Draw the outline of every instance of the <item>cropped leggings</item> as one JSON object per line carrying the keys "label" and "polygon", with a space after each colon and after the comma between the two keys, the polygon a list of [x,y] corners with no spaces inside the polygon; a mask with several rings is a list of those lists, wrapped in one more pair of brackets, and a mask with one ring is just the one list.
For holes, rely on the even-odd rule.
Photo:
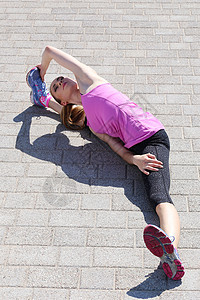
{"label": "cropped leggings", "polygon": [[163,128],[149,138],[135,145],[128,149],[135,154],[139,154],[140,155],[150,153],[156,156],[159,161],[163,162],[163,168],[158,171],[149,171],[150,175],[146,175],[142,173],[144,183],[147,194],[151,204],[155,210],[156,206],[161,203],[169,203],[173,204],[172,200],[169,194],[170,183],[169,162],[169,158],[170,144],[168,136],[165,130]]}

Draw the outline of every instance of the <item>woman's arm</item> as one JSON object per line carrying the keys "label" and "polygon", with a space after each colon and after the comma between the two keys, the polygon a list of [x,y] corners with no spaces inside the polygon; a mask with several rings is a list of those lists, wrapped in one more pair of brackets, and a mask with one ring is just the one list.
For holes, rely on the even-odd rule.
{"label": "woman's arm", "polygon": [[56,101],[51,97],[51,99],[49,101],[48,107],[55,111],[56,112],[60,114],[63,107],[63,106]]}
{"label": "woman's arm", "polygon": [[90,67],[82,63],[78,60],[72,56],[56,48],[47,45],[42,55],[42,61],[40,66],[41,70],[40,74],[43,81],[44,81],[44,77],[51,61],[53,59],[60,65],[69,70],[73,72],[75,76],[76,76],[82,80],[86,80],[87,78],[88,77],[97,75],[97,73]]}
{"label": "woman's arm", "polygon": [[149,153],[141,155],[134,155],[133,153],[123,146],[122,142],[117,138],[114,138],[106,134],[100,134],[95,132],[90,128],[91,131],[99,138],[108,144],[113,151],[118,154],[121,158],[127,162],[127,163],[136,165],[144,174],[149,175],[149,172],[146,170],[154,171],[158,171],[158,168],[162,168],[162,162],[157,160],[155,156],[154,155]]}

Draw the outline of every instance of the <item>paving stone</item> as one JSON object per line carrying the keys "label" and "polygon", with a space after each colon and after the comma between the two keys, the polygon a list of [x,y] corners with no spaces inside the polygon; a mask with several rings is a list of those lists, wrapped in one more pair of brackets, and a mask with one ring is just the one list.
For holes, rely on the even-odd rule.
{"label": "paving stone", "polygon": [[89,194],[85,195],[82,195],[81,205],[81,209],[85,209],[90,210],[90,209],[97,210],[110,210],[111,204],[112,195],[104,194]]}
{"label": "paving stone", "polygon": [[199,238],[200,231],[195,229],[193,229],[187,230],[185,229],[181,231],[180,245],[178,246],[181,248],[183,248],[188,249],[186,248],[192,249],[190,248],[199,249],[200,247],[200,236]]}
{"label": "paving stone", "polygon": [[0,297],[3,299],[13,299],[13,300],[18,298],[19,299],[25,300],[28,299],[32,299],[33,291],[33,289],[20,287],[1,287],[0,292]]}
{"label": "paving stone", "polygon": [[134,245],[134,234],[133,230],[117,229],[89,229],[88,232],[87,245],[89,246],[104,247],[133,247]]}
{"label": "paving stone", "polygon": [[28,276],[27,281],[27,286],[31,287],[62,288],[77,288],[78,280],[78,269],[76,268],[68,267],[62,268],[64,267],[43,267],[45,266],[40,267],[36,266],[38,267],[30,267]]}
{"label": "paving stone", "polygon": [[8,232],[5,240],[5,244],[16,245],[50,245],[53,237],[53,233],[52,229],[48,228],[40,227],[27,227],[23,226],[25,227],[10,227],[8,228]]}
{"label": "paving stone", "polygon": [[94,251],[94,257],[93,266],[97,267],[127,267],[132,268],[130,267],[140,268],[141,266],[142,257],[142,253],[140,249],[120,248],[95,248]]}
{"label": "paving stone", "polygon": [[64,266],[83,267],[87,267],[91,266],[92,259],[93,255],[93,249],[88,247],[87,248],[81,247],[62,247],[58,264],[60,265],[58,266]]}
{"label": "paving stone", "polygon": [[55,191],[53,194],[53,192],[39,193],[37,194],[37,198],[35,206],[35,208],[40,209],[58,209],[56,208],[63,209],[74,209],[74,210],[78,209],[81,197],[80,194],[71,194],[59,193]]}
{"label": "paving stone", "polygon": [[27,267],[19,266],[2,266],[4,265],[0,266],[0,280],[1,284],[0,285],[1,287],[5,286],[10,287],[23,287],[24,283],[25,282],[27,277],[28,269]]}
{"label": "paving stone", "polygon": [[53,245],[58,246],[80,246],[82,247],[86,245],[86,240],[87,232],[85,228],[65,228],[59,227],[55,229],[55,233],[54,238]]}
{"label": "paving stone", "polygon": [[22,226],[42,226],[42,227],[47,225],[49,216],[49,212],[44,210],[21,209],[18,215],[16,223],[16,224]]}
{"label": "paving stone", "polygon": [[0,225],[14,225],[14,224],[16,220],[17,214],[17,210],[11,209],[0,209]]}
{"label": "paving stone", "polygon": [[117,291],[97,290],[98,289],[93,290],[89,289],[83,290],[71,290],[70,295],[70,300],[75,300],[79,299],[84,300],[98,300],[102,299],[107,300],[121,300],[121,292]]}
{"label": "paving stone", "polygon": [[80,287],[86,289],[109,289],[113,289],[114,281],[114,269],[106,268],[85,268],[81,270],[81,272]]}
{"label": "paving stone", "polygon": [[94,223],[94,219],[95,215],[94,212],[90,211],[83,211],[63,210],[52,210],[50,216],[49,221],[49,225],[52,226],[58,226],[77,227],[93,227]]}
{"label": "paving stone", "polygon": [[33,300],[47,300],[51,299],[54,300],[58,299],[63,300],[68,300],[69,298],[69,290],[60,288],[61,289],[53,288],[34,288],[33,291]]}
{"label": "paving stone", "polygon": [[199,196],[196,196],[192,195],[194,196],[189,196],[188,199],[189,211],[199,212],[200,210],[200,201]]}
{"label": "paving stone", "polygon": [[32,246],[27,246],[21,245],[23,246],[14,246],[10,247],[9,257],[8,261],[8,265],[22,265],[20,266],[26,265],[24,266],[31,265],[47,265],[51,266],[55,265],[58,258],[58,253],[59,249],[57,247],[37,246],[38,247]]}
{"label": "paving stone", "polygon": [[160,297],[161,300],[166,299],[167,299],[171,300],[180,298],[184,300],[191,299],[196,298],[194,299],[199,299],[199,293],[196,291],[186,291],[188,292],[184,291],[180,292],[172,291],[167,291],[163,293]]}
{"label": "paving stone", "polygon": [[96,217],[96,227],[105,228],[126,228],[126,226],[128,218],[128,214],[126,212],[122,212],[114,211],[116,212],[108,211],[100,211],[102,212],[97,212]]}

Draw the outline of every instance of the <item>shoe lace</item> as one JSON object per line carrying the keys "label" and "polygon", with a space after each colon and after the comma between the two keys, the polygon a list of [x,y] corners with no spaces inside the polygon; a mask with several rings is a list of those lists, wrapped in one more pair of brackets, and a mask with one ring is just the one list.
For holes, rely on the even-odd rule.
{"label": "shoe lace", "polygon": [[169,236],[170,239],[172,243],[174,242],[175,238],[174,236]]}

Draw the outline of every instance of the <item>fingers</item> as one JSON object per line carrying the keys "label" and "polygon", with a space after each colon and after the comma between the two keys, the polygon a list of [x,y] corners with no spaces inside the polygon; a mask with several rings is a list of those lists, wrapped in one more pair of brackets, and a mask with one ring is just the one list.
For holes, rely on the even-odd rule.
{"label": "fingers", "polygon": [[147,162],[149,163],[153,163],[159,166],[159,165],[163,165],[163,163],[161,161],[157,160],[156,156],[152,154],[148,153],[147,156],[148,157]]}
{"label": "fingers", "polygon": [[151,158],[156,159],[156,156],[150,153],[148,153],[147,156]]}
{"label": "fingers", "polygon": [[44,82],[44,78],[45,74],[42,68],[42,65],[40,64],[35,67],[39,68],[40,72],[40,76],[43,82]]}
{"label": "fingers", "polygon": [[150,175],[148,174],[150,173],[145,170],[141,171],[146,175]]}

